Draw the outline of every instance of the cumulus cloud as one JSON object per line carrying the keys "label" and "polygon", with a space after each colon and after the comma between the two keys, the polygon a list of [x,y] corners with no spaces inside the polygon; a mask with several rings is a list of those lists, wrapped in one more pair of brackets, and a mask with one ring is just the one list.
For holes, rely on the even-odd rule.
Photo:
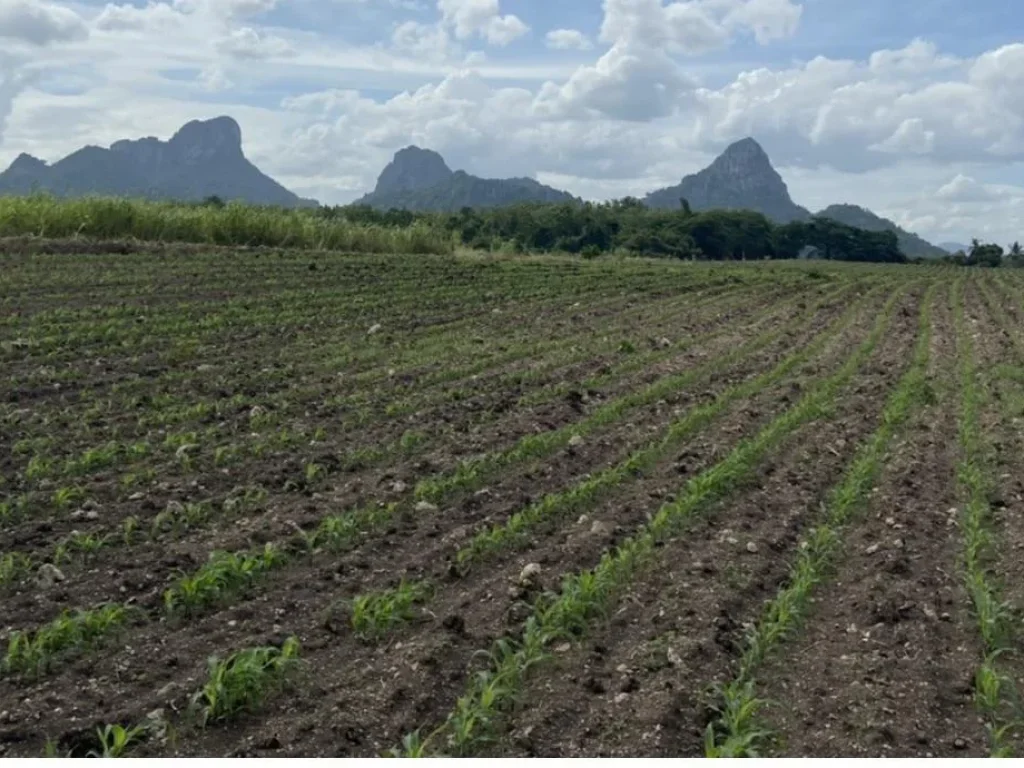
{"label": "cumulus cloud", "polygon": [[279,37],[260,32],[250,27],[243,27],[232,32],[216,42],[216,47],[221,51],[231,56],[242,59],[264,59],[288,56],[294,53],[292,46],[286,41]]}
{"label": "cumulus cloud", "polygon": [[108,3],[96,19],[94,23],[97,28],[106,31],[142,31],[173,27],[181,24],[184,14],[167,3],[151,3],[146,6],[136,6],[128,4],[118,4]]}
{"label": "cumulus cloud", "polygon": [[925,155],[934,151],[936,131],[926,129],[924,121],[919,118],[909,118],[902,121],[893,133],[883,141],[869,146],[869,149],[885,152],[905,154],[916,154]]}
{"label": "cumulus cloud", "polygon": [[726,27],[734,30],[750,29],[758,43],[765,44],[792,36],[797,30],[802,14],[802,6],[794,4],[791,0],[750,0],[738,4],[725,15],[724,22]]}
{"label": "cumulus cloud", "polygon": [[[1024,44],[1005,45],[974,57],[952,56],[927,40],[911,40],[854,60],[826,56],[794,60],[779,41],[792,35],[804,19],[797,0],[603,0],[603,22],[593,40],[576,29],[553,29],[543,39],[548,48],[579,51],[602,47],[579,67],[524,45],[489,56],[463,49],[510,43],[528,33],[526,4],[485,0],[330,0],[383,21],[372,39],[349,40],[342,31],[269,27],[266,12],[285,4],[271,0],[122,0],[109,3],[58,3],[54,0],[0,0],[0,8],[73,8],[91,21],[92,38],[77,46],[15,44],[31,54],[14,68],[2,66],[6,39],[0,39],[0,126],[10,112],[3,160],[23,150],[55,158],[86,143],[169,130],[212,107],[240,118],[253,159],[289,185],[339,203],[365,192],[395,149],[413,142],[442,152],[451,165],[484,175],[536,175],[581,194],[599,197],[635,194],[671,183],[705,165],[728,143],[748,135],[763,143],[801,204],[824,205],[845,196],[903,224],[959,240],[973,230],[991,238],[1016,226],[1024,212],[1024,194],[989,183],[1024,170]],[[739,68],[723,56],[713,57],[714,81],[701,87],[702,54],[721,50],[740,38],[780,47],[785,65]],[[301,83],[277,108],[251,113],[230,93],[232,76],[241,78],[243,57],[246,89]],[[73,95],[25,85],[28,71],[63,72],[91,68],[97,73],[87,90]],[[986,234],[978,222],[989,216],[998,230]]]}
{"label": "cumulus cloud", "polygon": [[456,51],[456,47],[453,43],[448,32],[443,26],[436,24],[426,24],[410,20],[399,24],[393,31],[391,40],[394,50],[432,61],[445,61]]}
{"label": "cumulus cloud", "polygon": [[665,3],[661,0],[604,0],[605,14],[600,36],[602,41],[613,44],[629,44],[695,55],[722,48],[737,33],[750,30],[761,44],[793,35],[797,29],[803,9],[791,0],[713,0],[709,2],[678,1]]}
{"label": "cumulus cloud", "polygon": [[935,195],[938,199],[954,202],[982,202],[996,200],[999,196],[985,185],[981,184],[971,177],[958,173],[956,176],[937,190]]}
{"label": "cumulus cloud", "polygon": [[697,139],[715,145],[745,135],[755,134],[778,152],[781,162],[824,163],[851,170],[864,170],[892,162],[886,158],[906,154],[929,155],[942,162],[993,160],[996,156],[1024,159],[1024,91],[1016,92],[1016,45],[988,53],[971,63],[940,55],[934,46],[914,42],[904,49],[877,52],[866,62],[818,57],[801,66],[782,70],[760,69],[743,73],[725,88],[700,90],[697,97],[701,105]]}
{"label": "cumulus cloud", "polygon": [[616,45],[600,58],[595,65],[582,67],[563,85],[545,84],[536,98],[535,111],[538,117],[575,119],[599,116],[631,121],[647,121],[668,116],[684,105],[686,97],[695,90],[696,85],[668,55],[659,51],[638,51],[626,45]]}
{"label": "cumulus cloud", "polygon": [[463,40],[476,36],[482,37],[492,44],[504,46],[527,33],[530,28],[516,15],[501,15],[499,0],[438,0],[437,6],[441,16],[442,23],[452,29],[458,39]]}
{"label": "cumulus cloud", "polygon": [[6,38],[24,42],[37,46],[44,46],[57,42],[67,42],[81,40],[88,37],[88,29],[80,16],[69,8],[39,0],[0,0],[0,39]]}
{"label": "cumulus cloud", "polygon": [[593,47],[592,43],[583,33],[578,30],[572,29],[557,29],[549,31],[546,35],[546,44],[548,48],[559,50],[588,50]]}

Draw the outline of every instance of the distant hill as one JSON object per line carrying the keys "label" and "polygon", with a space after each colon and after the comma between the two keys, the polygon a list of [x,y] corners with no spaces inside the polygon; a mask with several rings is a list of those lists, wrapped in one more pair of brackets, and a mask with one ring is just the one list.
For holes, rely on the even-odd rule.
{"label": "distant hill", "polygon": [[[746,138],[732,144],[705,169],[683,178],[680,184],[650,193],[644,200],[648,205],[658,208],[678,209],[685,198],[693,211],[715,209],[746,209],[759,212],[779,224],[810,219],[811,211],[793,202],[783,179],[773,166],[766,152],[753,138]],[[909,257],[939,258],[946,255],[945,251],[866,209],[846,204],[831,206],[813,215],[831,218],[844,224],[871,231],[892,231],[896,233],[901,250]]]}
{"label": "distant hill", "polygon": [[241,130],[236,121],[228,116],[210,120],[188,122],[167,141],[151,138],[117,141],[107,149],[89,145],[51,165],[23,153],[0,176],[0,194],[27,194],[37,190],[61,196],[79,196],[92,194],[195,201],[212,196],[258,204],[293,207],[317,204],[299,197],[263,173],[243,156]]}
{"label": "distant hill", "polygon": [[817,216],[826,217],[847,225],[870,231],[891,231],[896,232],[900,248],[908,258],[942,258],[948,254],[945,250],[926,241],[915,234],[902,229],[893,222],[858,206],[846,204],[832,205],[816,214]]}
{"label": "distant hill", "polygon": [[938,246],[949,254],[953,254],[961,251],[965,253],[970,252],[970,246],[964,244],[952,242],[943,242]]}
{"label": "distant hill", "polygon": [[731,145],[708,167],[697,173],[684,177],[680,184],[650,193],[645,199],[647,205],[657,208],[679,209],[681,199],[686,199],[693,211],[715,209],[746,209],[756,211],[779,223],[809,219],[810,212],[792,201],[785,183],[773,166],[763,148],[753,138],[746,138]]}
{"label": "distant hill", "polygon": [[412,146],[399,151],[381,173],[374,191],[353,203],[385,210],[395,208],[417,211],[454,212],[466,207],[475,208],[493,208],[525,202],[579,202],[571,194],[541,184],[531,178],[485,179],[460,171],[453,172],[437,152]]}

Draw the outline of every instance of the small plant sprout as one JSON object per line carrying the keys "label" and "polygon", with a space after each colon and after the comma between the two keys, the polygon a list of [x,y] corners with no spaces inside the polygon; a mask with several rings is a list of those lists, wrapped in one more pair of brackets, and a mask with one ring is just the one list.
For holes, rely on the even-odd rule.
{"label": "small plant sprout", "polygon": [[223,659],[213,657],[208,662],[208,682],[193,696],[193,705],[198,711],[200,722],[204,725],[229,718],[239,713],[253,711],[261,705],[269,695],[286,683],[299,662],[299,643],[297,637],[291,636],[279,648],[269,647],[240,650]]}
{"label": "small plant sprout", "polygon": [[91,751],[87,756],[102,758],[116,758],[123,757],[129,746],[146,734],[146,727],[139,725],[127,728],[119,724],[109,724],[96,730],[100,749]]}

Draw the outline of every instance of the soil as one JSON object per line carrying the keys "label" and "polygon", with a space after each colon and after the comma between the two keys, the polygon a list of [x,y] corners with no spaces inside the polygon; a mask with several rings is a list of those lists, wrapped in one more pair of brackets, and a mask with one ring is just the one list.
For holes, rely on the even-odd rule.
{"label": "soil", "polygon": [[[25,479],[28,455],[13,452],[14,442],[41,435],[36,416],[73,408],[57,456],[76,456],[104,435],[133,434],[137,415],[93,410],[141,360],[127,351],[92,369],[68,350],[68,363],[88,373],[59,395],[21,384],[3,417],[31,408],[17,435],[0,438],[2,471],[39,505],[38,513],[0,525],[0,548],[43,558],[72,530],[114,535],[130,514],[146,527],[168,502],[222,498],[234,488],[257,483],[271,491],[259,504],[232,518],[221,513],[189,531],[130,544],[115,540],[91,557],[61,562],[63,581],[43,587],[33,575],[1,586],[4,631],[35,628],[66,609],[114,600],[139,610],[135,621],[116,636],[66,657],[40,678],[0,675],[0,756],[39,755],[50,738],[60,753],[83,754],[95,745],[95,726],[158,718],[167,729],[132,746],[133,756],[376,756],[398,744],[406,733],[441,724],[494,640],[519,632],[538,589],[557,590],[563,576],[592,567],[694,478],[797,402],[810,386],[834,373],[869,332],[888,293],[864,298],[847,326],[805,362],[755,395],[732,403],[655,465],[582,510],[555,514],[518,544],[460,571],[451,567],[453,555],[475,534],[548,494],[565,491],[663,436],[673,419],[770,369],[836,321],[874,277],[838,270],[826,285],[751,288],[761,298],[716,313],[713,304],[690,312],[670,286],[656,292],[646,272],[619,293],[589,282],[577,309],[539,289],[502,319],[469,300],[451,303],[442,295],[382,342],[408,363],[409,382],[394,388],[421,398],[413,412],[391,420],[373,405],[366,423],[310,443],[306,428],[351,415],[323,407],[328,396],[366,393],[367,403],[386,403],[372,354],[352,367],[364,379],[332,389],[329,370],[311,360],[312,339],[290,350],[298,366],[267,374],[260,357],[275,344],[261,332],[242,342],[231,329],[220,339],[236,370],[261,370],[249,387],[279,398],[281,423],[304,438],[233,466],[183,466],[149,457],[138,464],[161,471],[139,495],[122,483],[123,464],[81,477],[99,519],[54,509],[47,500],[57,488]],[[642,572],[580,644],[556,644],[552,659],[528,678],[517,709],[503,720],[485,756],[694,756],[702,754],[709,686],[730,676],[744,630],[784,581],[795,552],[857,448],[875,429],[885,401],[909,363],[924,286],[917,282],[897,302],[888,331],[824,417],[797,430],[727,497],[657,549],[656,565]],[[951,313],[937,301],[930,378],[939,401],[918,414],[895,442],[868,507],[847,534],[847,554],[818,593],[811,617],[769,662],[760,678],[779,755],[984,755],[985,735],[971,702],[970,677],[981,651],[957,570],[960,540],[949,510],[956,506],[956,420],[950,416],[957,374]],[[300,553],[244,591],[196,615],[172,619],[160,612],[162,590],[180,573],[196,570],[215,549],[235,551],[289,541],[327,515],[378,502],[400,502],[402,511],[384,529],[368,531],[343,552]],[[570,426],[607,403],[675,374],[714,362],[754,336],[793,320],[842,279],[851,289],[767,345],[539,460],[516,462],[427,509],[413,510],[415,484],[470,457],[507,448],[523,436]],[[293,633],[301,640],[302,671],[254,712],[202,729],[190,711],[189,698],[205,681],[208,659],[247,647],[278,645]],[[504,323],[519,324],[552,345],[549,357],[517,358],[427,388],[416,380],[445,369],[415,358],[416,339],[437,341],[446,328],[472,328],[492,346]],[[357,638],[347,623],[351,598],[396,586],[403,579],[426,580],[433,592],[409,621],[375,642]],[[575,335],[597,348],[585,329],[599,322],[620,338],[648,339],[642,365],[607,378],[593,393],[561,385],[609,371],[623,356],[608,350],[560,365],[558,339]],[[97,284],[79,294],[55,277],[48,287],[25,287],[14,299],[25,318],[0,327],[0,339],[18,338],[19,324],[71,294],[70,307],[109,306],[113,289]],[[124,278],[110,250],[78,251],[84,245],[0,242],[17,259],[96,257],[109,260],[111,286]],[[344,451],[395,442],[407,429],[430,436],[420,447],[356,467],[341,466]],[[163,281],[204,261],[211,248],[132,248],[125,255],[176,258],[156,270]],[[180,427],[235,436],[249,431],[249,405],[234,414]],[[366,316],[356,312],[335,324],[337,342],[365,334]],[[232,250],[215,278],[224,283],[254,254]],[[980,343],[986,365],[1011,353],[1006,337]],[[353,292],[374,280],[368,259],[352,266]],[[320,485],[297,482],[312,459],[328,470]],[[515,587],[525,565],[541,567],[532,592]],[[41,364],[29,349],[15,359],[20,376]],[[544,375],[509,384],[542,359],[553,363]],[[694,341],[684,349],[659,351],[660,335]],[[447,364],[473,362],[472,345],[462,345]],[[193,394],[212,394],[190,371],[184,379]],[[259,252],[298,271],[298,256]],[[540,266],[558,280],[576,264]],[[191,366],[170,362],[153,375],[170,376]],[[443,393],[467,388],[470,397],[446,402]],[[559,395],[524,404],[546,386]],[[989,328],[994,319],[973,309],[977,324]],[[303,326],[301,306],[290,323]]]}

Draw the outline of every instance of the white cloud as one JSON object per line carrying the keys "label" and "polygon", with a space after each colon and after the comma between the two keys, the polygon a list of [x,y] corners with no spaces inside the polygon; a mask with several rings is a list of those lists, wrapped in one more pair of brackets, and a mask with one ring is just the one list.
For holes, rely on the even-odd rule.
{"label": "white cloud", "polygon": [[527,33],[530,28],[516,15],[501,15],[499,0],[438,0],[437,5],[443,24],[453,29],[456,37],[461,40],[476,36],[482,37],[492,44],[504,46]]}
{"label": "white cloud", "polygon": [[589,39],[583,33],[578,30],[572,29],[556,29],[548,32],[546,36],[546,43],[547,47],[557,50],[588,50],[594,46]]}
{"label": "white cloud", "polygon": [[763,44],[789,37],[796,33],[802,14],[802,6],[795,4],[789,0],[750,0],[738,4],[724,17],[725,26],[735,29],[749,29],[753,32],[758,43]]}
{"label": "white cloud", "polygon": [[877,52],[866,62],[817,58],[799,67],[782,70],[761,69],[743,74],[723,89],[699,91],[702,107],[697,136],[703,141],[713,145],[754,133],[771,145],[782,162],[827,163],[857,171],[893,162],[885,157],[909,153],[932,155],[937,162],[969,161],[1024,156],[1024,96],[1016,93],[1016,47],[983,55],[975,62],[965,62],[939,55],[935,48],[914,42],[902,50]]}
{"label": "white cloud", "polygon": [[234,57],[242,59],[265,59],[289,56],[294,53],[292,46],[286,41],[279,37],[260,32],[250,27],[242,27],[215,42],[217,49]]}
{"label": "white cloud", "polygon": [[433,61],[445,61],[451,56],[455,49],[447,31],[443,26],[434,24],[426,24],[414,21],[406,21],[397,26],[392,35],[392,46],[397,51],[407,53]]}
{"label": "white cloud", "polygon": [[936,191],[935,195],[938,199],[954,202],[984,202],[998,199],[999,195],[973,178],[962,174],[957,174],[954,178],[942,186]]}
{"label": "white cloud", "polygon": [[183,20],[183,14],[167,3],[154,3],[141,7],[128,4],[118,4],[108,3],[96,19],[94,24],[98,29],[108,31],[143,31],[180,26]]}
{"label": "white cloud", "polygon": [[88,30],[82,19],[72,10],[63,6],[39,0],[0,0],[0,39],[6,38],[24,42],[38,46],[44,46],[57,42],[65,42],[82,40],[88,37]]}
{"label": "white cloud", "polygon": [[219,65],[212,65],[203,69],[198,76],[198,81],[203,89],[209,92],[219,92],[227,90],[234,86],[225,69]]}
{"label": "white cloud", "polygon": [[928,155],[934,150],[936,131],[926,129],[924,122],[921,118],[909,118],[902,121],[893,133],[883,141],[869,146],[869,149],[891,153]]}
{"label": "white cloud", "polygon": [[[292,5],[266,0],[189,0],[45,3],[18,0],[19,6],[68,9],[93,32],[71,45],[32,45],[0,39],[0,129],[9,115],[0,146],[0,167],[22,150],[53,160],[83,145],[142,135],[169,135],[187,119],[231,113],[243,125],[247,155],[286,185],[337,203],[366,191],[395,149],[413,142],[440,150],[452,166],[484,175],[532,175],[590,198],[644,193],[703,167],[730,141],[752,134],[766,147],[800,204],[817,207],[847,199],[940,239],[963,239],[975,234],[1000,241],[1024,231],[1024,191],[996,184],[1024,171],[1024,44],[1013,44],[970,58],[944,54],[933,42],[917,40],[853,60],[822,56],[800,61],[778,41],[793,34],[804,18],[796,0],[604,0],[599,52],[579,30],[556,30],[505,51],[471,51],[475,47],[506,44],[527,34],[529,5],[493,0],[332,0],[341,20],[378,19],[379,27],[349,34],[345,24],[288,28],[283,20],[324,0]],[[775,46],[782,66],[739,65],[732,55],[698,59],[743,37]],[[593,51],[583,66],[544,52],[542,46]],[[279,105],[245,108],[266,89],[292,88]],[[81,73],[73,90],[63,87],[69,73]],[[758,49],[748,44],[741,55],[756,58]],[[713,86],[699,79],[713,66]]]}
{"label": "white cloud", "polygon": [[588,118],[603,116],[621,120],[647,121],[671,115],[683,105],[696,86],[670,57],[663,52],[631,48],[627,45],[617,44],[601,57],[595,65],[582,67],[563,85],[545,84],[536,98],[535,110],[537,115],[547,118]]}
{"label": "white cloud", "polygon": [[626,43],[693,55],[697,55],[724,47],[735,34],[747,30],[752,31],[760,44],[790,36],[796,32],[802,13],[802,7],[791,0],[683,0],[665,3],[661,0],[604,0],[605,15],[600,36],[602,41],[613,44]]}

